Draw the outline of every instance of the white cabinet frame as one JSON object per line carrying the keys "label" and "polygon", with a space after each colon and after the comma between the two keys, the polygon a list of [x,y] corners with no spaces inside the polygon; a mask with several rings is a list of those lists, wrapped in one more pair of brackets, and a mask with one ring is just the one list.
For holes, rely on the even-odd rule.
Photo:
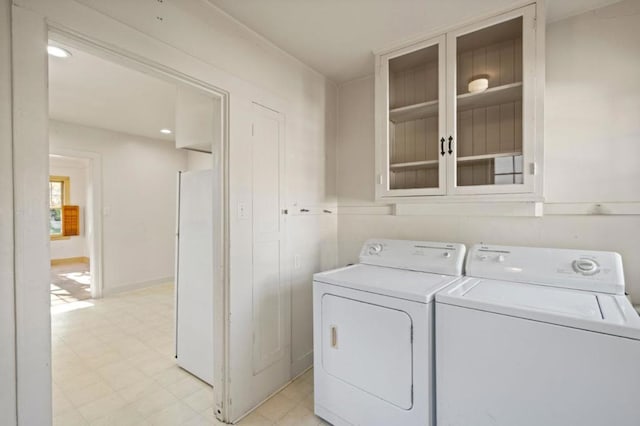
{"label": "white cabinet frame", "polygon": [[[484,194],[534,193],[535,152],[536,148],[535,133],[535,47],[535,5],[530,5],[523,8],[506,13],[447,33],[447,135],[453,137],[453,153],[447,156],[447,170],[451,170],[447,177],[447,194],[457,195]],[[522,66],[522,122],[523,184],[457,186],[457,150],[455,145],[458,140],[457,129],[457,93],[456,89],[457,81],[457,38],[464,35],[514,19],[522,16],[523,22],[522,41],[523,45]]]}
{"label": "white cabinet frame", "polygon": [[[523,2],[519,7],[500,13],[495,13],[457,27],[439,31],[440,35],[416,39],[407,44],[376,52],[375,111],[376,134],[375,197],[377,201],[439,202],[446,201],[543,201],[543,126],[545,70],[544,51],[545,37],[544,0],[533,2]],[[457,186],[457,98],[456,94],[457,58],[456,41],[460,36],[522,16],[522,120],[523,184]],[[389,114],[389,60],[434,45],[439,45],[439,99],[439,139],[443,137],[447,140],[444,148],[448,151],[448,137],[453,136],[453,154],[439,155],[439,187],[432,188],[390,189],[390,151]]]}
{"label": "white cabinet frame", "polygon": [[376,94],[385,92],[385,96],[376,96],[375,100],[376,108],[376,117],[375,122],[377,127],[376,136],[376,200],[383,197],[396,196],[444,195],[446,188],[446,156],[438,155],[438,168],[439,184],[437,188],[404,189],[397,189],[393,190],[389,188],[390,158],[390,144],[389,120],[389,62],[394,58],[408,54],[429,47],[438,45],[438,77],[439,81],[438,94],[438,120],[439,140],[447,131],[446,87],[444,83],[446,79],[446,36],[442,35],[406,47],[376,58]]}

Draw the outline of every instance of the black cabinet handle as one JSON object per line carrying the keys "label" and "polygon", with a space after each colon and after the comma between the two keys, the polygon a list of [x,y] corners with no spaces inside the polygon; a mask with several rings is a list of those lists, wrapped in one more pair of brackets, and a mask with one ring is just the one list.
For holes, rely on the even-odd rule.
{"label": "black cabinet handle", "polygon": [[[451,136],[449,136],[448,141],[448,153],[451,154],[453,153],[452,149],[452,145],[453,137]],[[443,154],[444,156],[444,153]]]}
{"label": "black cabinet handle", "polygon": [[444,147],[445,139],[443,136],[440,141],[441,143],[441,155],[444,156],[445,154]]}

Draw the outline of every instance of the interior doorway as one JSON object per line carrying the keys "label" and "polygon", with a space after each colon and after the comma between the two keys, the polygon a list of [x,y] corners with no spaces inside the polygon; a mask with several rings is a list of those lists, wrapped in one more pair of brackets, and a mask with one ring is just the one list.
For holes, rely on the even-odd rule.
{"label": "interior doorway", "polygon": [[[198,377],[197,370],[184,365],[178,356],[175,332],[178,328],[177,302],[177,265],[175,249],[177,175],[181,172],[209,169],[206,187],[219,208],[213,216],[220,218],[220,178],[214,170],[212,149],[222,143],[222,104],[217,96],[142,72],[84,50],[81,45],[49,40],[49,141],[50,145],[49,228],[51,243],[53,424],[65,424],[100,421],[110,425],[124,422],[179,423],[186,421],[212,422],[220,412],[215,409],[211,377]],[[214,291],[213,224],[208,240],[212,247],[207,258],[210,269],[205,295],[211,299]],[[206,340],[212,343],[214,328],[212,324],[198,324],[197,330],[210,334]],[[214,300],[210,299],[208,316],[213,323]],[[203,360],[213,372],[214,358]],[[186,311],[193,312],[195,307],[185,306]]]}
{"label": "interior doorway", "polygon": [[51,269],[51,306],[52,312],[74,308],[74,303],[90,299],[94,293],[95,280],[92,280],[92,271],[90,255],[90,248],[93,244],[93,232],[87,232],[95,227],[91,223],[94,214],[87,201],[93,199],[91,179],[91,159],[50,154],[49,159],[49,226]]}
{"label": "interior doorway", "polygon": [[[213,409],[206,410],[212,415],[226,420],[230,402],[228,353],[229,327],[229,228],[228,161],[229,93],[216,87],[230,82],[199,70],[188,55],[135,32],[127,36],[128,29],[113,20],[106,23],[119,29],[100,33],[92,18],[79,21],[85,26],[79,29],[48,16],[49,12],[37,11],[13,5],[12,11],[13,129],[12,154],[14,209],[15,330],[15,354],[20,361],[15,368],[17,378],[16,395],[17,418],[22,424],[51,424],[51,397],[55,387],[52,382],[51,368],[50,287],[49,227],[47,197],[49,141],[64,124],[51,126],[48,115],[47,56],[43,53],[48,41],[54,40],[70,47],[78,48],[160,79],[200,90],[218,100],[221,107],[219,116],[212,118],[220,123],[219,145],[214,146],[214,186],[220,190],[214,195],[221,206],[212,219],[217,237],[214,241],[214,340],[215,344]],[[115,211],[104,204],[99,211],[103,226]],[[103,347],[87,341],[85,336],[79,336],[89,350],[99,351],[94,355],[101,356]],[[108,180],[106,170],[103,174],[104,189],[113,182],[128,183],[120,175]],[[154,191],[165,191],[173,185],[163,187],[151,178],[148,186]],[[114,276],[106,266],[100,273],[105,283]],[[100,320],[84,322],[95,331],[105,324]],[[112,255],[104,244],[99,245],[105,261]],[[129,254],[130,245],[124,244],[116,254]],[[125,343],[118,348],[124,351],[141,346]],[[156,343],[165,347],[169,342],[161,337]],[[152,296],[149,311],[159,303]],[[100,301],[106,300],[109,294],[103,294],[103,298],[96,301],[96,313]],[[121,330],[130,330],[132,324],[121,324]],[[145,199],[146,192],[137,193],[137,199]],[[121,378],[129,377],[126,370],[121,370]],[[119,40],[113,40],[109,34],[118,35]],[[134,302],[130,308],[134,310],[140,305]],[[117,310],[108,318],[118,318]],[[99,265],[91,262],[92,272]],[[129,260],[139,260],[130,254]],[[71,373],[80,380],[87,379]],[[76,137],[82,139],[82,135],[76,132]],[[146,235],[155,236],[151,230]],[[88,312],[84,309],[73,312]],[[171,178],[175,185],[175,174]]]}

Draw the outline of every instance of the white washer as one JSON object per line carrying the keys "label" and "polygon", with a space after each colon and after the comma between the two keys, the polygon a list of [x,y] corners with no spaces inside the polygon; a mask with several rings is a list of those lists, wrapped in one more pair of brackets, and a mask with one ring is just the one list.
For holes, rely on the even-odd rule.
{"label": "white washer", "polygon": [[624,294],[624,281],[621,257],[617,253],[571,250],[476,245],[469,251],[466,267],[468,277],[436,295],[437,423],[449,426],[487,425],[518,426],[636,426],[640,424],[640,319]]}
{"label": "white washer", "polygon": [[465,249],[462,244],[390,240],[371,240],[366,242],[360,254],[360,264],[314,275],[314,350],[315,414],[335,425],[434,425],[433,374],[433,297],[436,292],[456,281],[462,273]]}

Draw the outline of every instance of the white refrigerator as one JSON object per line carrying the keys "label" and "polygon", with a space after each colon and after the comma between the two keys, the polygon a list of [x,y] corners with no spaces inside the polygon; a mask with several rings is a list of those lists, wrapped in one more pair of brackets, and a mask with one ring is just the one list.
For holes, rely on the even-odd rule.
{"label": "white refrigerator", "polygon": [[176,244],[176,276],[175,280],[176,316],[176,359],[179,366],[207,383],[213,385],[213,224],[213,176],[211,170],[178,172],[178,198]]}

